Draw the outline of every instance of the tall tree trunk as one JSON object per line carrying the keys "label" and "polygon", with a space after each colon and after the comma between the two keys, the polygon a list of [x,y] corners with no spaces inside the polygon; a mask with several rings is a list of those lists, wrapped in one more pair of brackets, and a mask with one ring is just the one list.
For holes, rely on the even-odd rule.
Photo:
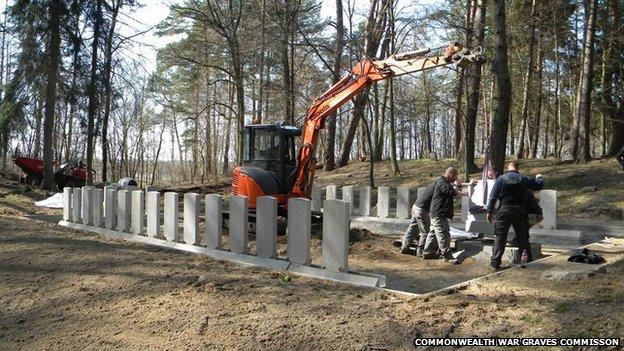
{"label": "tall tree trunk", "polygon": [[532,0],[530,19],[530,33],[528,51],[528,57],[524,83],[524,87],[521,117],[521,123],[519,139],[519,146],[516,155],[518,159],[523,158],[525,153],[525,140],[528,121],[529,99],[530,89],[532,82],[532,76],[534,63],[534,59],[533,55],[536,37],[536,0]]}
{"label": "tall tree trunk", "polygon": [[[342,57],[344,46],[344,34],[343,13],[342,0],[336,0],[336,41],[332,77],[332,83],[335,84],[340,80],[342,64]],[[335,167],[335,155],[336,133],[336,122],[337,112],[334,112],[326,121],[326,139],[325,158],[324,162],[326,171],[332,171]],[[373,153],[371,150],[371,158]]]}
{"label": "tall tree trunk", "polygon": [[97,79],[98,47],[100,35],[100,31],[102,20],[102,0],[97,0],[94,26],[94,30],[92,48],[91,67],[90,80],[88,90],[89,103],[88,104],[87,129],[87,148],[86,153],[87,163],[86,161],[87,173],[86,184],[91,185],[93,184],[94,176],[93,172],[94,142],[95,131],[94,126],[97,110],[98,101],[97,86]]}
{"label": "tall tree trunk", "polygon": [[[468,69],[468,88],[467,107],[465,128],[465,175],[467,180],[470,173],[477,172],[479,169],[474,162],[475,156],[475,139],[477,115],[481,91],[481,75],[482,63],[473,63]],[[486,0],[475,0],[473,5],[475,8],[475,17],[473,22],[475,29],[475,46],[482,47],[484,43],[485,34]]]}
{"label": "tall tree trunk", "polygon": [[624,47],[624,38],[621,34],[621,18],[622,5],[620,1],[614,0],[608,0],[608,7],[609,14],[606,43],[606,48],[604,53],[606,69],[604,71],[602,83],[602,97],[605,104],[606,113],[610,122],[611,134],[607,151],[607,156],[615,156],[624,146],[624,76],[622,73],[624,70],[624,64],[620,57],[621,51]]}
{"label": "tall tree trunk", "polygon": [[497,89],[496,104],[492,124],[490,139],[492,170],[502,173],[504,167],[506,152],[507,129],[509,121],[509,115],[511,104],[511,84],[509,75],[507,39],[506,28],[506,17],[505,0],[493,0],[494,29],[494,46],[495,52],[492,64],[493,72],[495,76]]}
{"label": "tall tree trunk", "polygon": [[559,150],[559,144],[562,143],[561,132],[561,109],[560,86],[560,73],[559,48],[559,43],[558,30],[555,26],[554,31],[554,49],[555,71],[555,77],[554,102],[555,112],[554,116],[553,145],[554,154],[555,158],[560,159],[561,157]]}
{"label": "tall tree trunk", "polygon": [[538,150],[538,144],[540,133],[540,128],[542,108],[543,92],[543,86],[542,82],[543,74],[543,59],[542,42],[541,37],[538,40],[537,47],[537,61],[538,67],[536,79],[537,83],[537,92],[535,109],[534,116],[535,114],[534,122],[532,126],[531,153],[531,158],[536,158]]}
{"label": "tall tree trunk", "polygon": [[577,118],[579,122],[578,135],[580,137],[574,139],[572,154],[575,161],[586,162],[591,161],[590,136],[591,127],[590,122],[591,98],[591,93],[593,89],[593,71],[595,27],[597,7],[597,0],[588,0],[588,13],[583,52],[583,68],[579,83],[580,86],[577,110]]}
{"label": "tall tree trunk", "polygon": [[54,180],[53,159],[54,155],[53,146],[54,119],[56,99],[56,89],[60,59],[60,44],[61,40],[60,25],[62,11],[61,6],[61,1],[49,0],[50,16],[48,24],[48,28],[50,32],[50,38],[48,56],[49,60],[48,63],[45,116],[44,119],[44,144],[43,148],[44,176],[43,185],[46,190],[54,190]]}

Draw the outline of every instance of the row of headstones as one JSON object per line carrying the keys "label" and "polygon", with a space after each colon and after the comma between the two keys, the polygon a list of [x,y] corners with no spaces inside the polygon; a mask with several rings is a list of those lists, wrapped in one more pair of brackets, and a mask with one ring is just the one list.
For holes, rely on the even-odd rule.
{"label": "row of headstones", "polygon": [[[384,219],[390,217],[391,211],[391,206],[390,187],[382,186],[377,188],[377,194],[376,213],[371,213],[372,198],[371,194],[372,190],[370,186],[362,186],[357,189],[359,204],[357,211],[355,208],[355,193],[356,187],[352,186],[344,186],[341,188],[342,196],[342,200],[348,202],[350,206],[350,213],[367,217],[371,216]],[[411,217],[410,187],[397,187],[396,192],[395,216],[399,219],[407,219]],[[323,197],[322,190],[318,185],[314,185],[311,193],[312,207],[312,211],[321,211],[326,212],[326,209],[322,207],[322,201]],[[325,199],[336,199],[338,187],[334,185],[328,185],[325,190]]]}
{"label": "row of headstones", "polygon": [[[97,188],[85,186],[81,188],[64,188],[64,205],[63,220],[85,225],[175,242],[181,242],[192,245],[200,246],[201,238],[199,226],[200,195],[193,193],[186,193],[183,197],[183,232],[179,232],[179,194],[174,192],[164,193],[164,211],[161,213],[161,195],[158,191],[120,190],[114,187]],[[348,202],[335,199],[324,200],[325,214],[323,224],[322,258],[325,269],[335,272],[348,272],[348,242],[350,219]],[[288,261],[296,264],[311,265],[311,201],[304,198],[290,198],[288,204],[287,237],[287,249]],[[257,199],[256,220],[256,256],[264,258],[277,258],[277,200],[272,197],[261,197]],[[249,221],[248,200],[243,196],[232,196],[229,200],[229,221],[228,238],[230,251],[239,254],[248,254]],[[224,198],[220,195],[210,194],[205,196],[205,221],[204,240],[207,248],[222,250]]]}

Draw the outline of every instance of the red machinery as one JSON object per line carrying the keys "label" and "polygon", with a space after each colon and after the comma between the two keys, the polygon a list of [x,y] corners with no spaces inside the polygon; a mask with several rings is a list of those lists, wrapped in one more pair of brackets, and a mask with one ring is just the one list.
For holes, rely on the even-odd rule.
{"label": "red machinery", "polygon": [[[293,126],[258,124],[245,126],[245,145],[243,166],[234,168],[232,186],[233,194],[247,196],[250,209],[255,209],[257,197],[268,195],[277,198],[281,210],[284,211],[289,197],[309,197],[317,164],[317,160],[315,156],[320,130],[324,128],[326,118],[358,94],[375,82],[417,72],[453,64],[463,67],[475,61],[483,60],[480,51],[472,52],[456,42],[437,48],[427,48],[406,53],[393,55],[383,60],[375,61],[366,58],[356,64],[349,75],[343,78],[317,99],[309,109],[304,122],[303,130]],[[296,156],[293,152],[294,138],[301,136],[301,148]]]}
{"label": "red machinery", "polygon": [[[86,167],[81,163],[77,164],[63,164],[55,171],[54,176],[55,182],[60,190],[66,187],[77,187],[84,186],[86,177]],[[29,185],[41,185],[43,178],[43,160],[24,157],[15,157],[12,161],[25,173],[20,177],[20,181]]]}

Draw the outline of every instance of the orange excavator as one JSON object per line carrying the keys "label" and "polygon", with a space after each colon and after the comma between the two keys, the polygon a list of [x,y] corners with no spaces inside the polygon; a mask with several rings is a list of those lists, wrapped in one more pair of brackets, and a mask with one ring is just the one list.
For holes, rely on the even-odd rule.
{"label": "orange excavator", "polygon": [[[480,50],[472,51],[455,42],[435,48],[425,48],[405,53],[393,55],[383,60],[374,61],[366,58],[356,64],[349,75],[343,78],[318,98],[308,110],[302,130],[298,127],[276,124],[253,124],[245,126],[245,144],[243,165],[233,169],[232,194],[247,196],[249,209],[256,209],[256,198],[263,196],[272,196],[278,200],[279,212],[284,216],[289,197],[302,197],[309,198],[317,165],[316,152],[319,133],[324,127],[326,119],[340,107],[375,82],[421,71],[454,64],[462,68],[473,62],[483,60]],[[294,138],[301,135],[301,146],[297,156],[294,155]]]}

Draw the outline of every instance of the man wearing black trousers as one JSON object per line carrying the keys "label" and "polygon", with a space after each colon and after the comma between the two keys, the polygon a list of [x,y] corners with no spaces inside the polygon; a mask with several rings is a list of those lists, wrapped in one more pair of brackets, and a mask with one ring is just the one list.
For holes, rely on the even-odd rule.
{"label": "man wearing black trousers", "polygon": [[[491,222],[494,218],[495,226],[495,238],[492,256],[490,266],[496,270],[500,269],[501,261],[505,250],[509,228],[513,226],[517,239],[520,252],[526,250],[529,262],[532,258],[529,242],[529,225],[526,207],[528,190],[542,190],[544,182],[539,174],[536,179],[519,174],[519,164],[515,160],[509,163],[507,173],[497,178],[490,194],[488,202],[486,206],[486,219]],[[497,213],[493,217],[494,207],[498,199],[501,202]]]}

